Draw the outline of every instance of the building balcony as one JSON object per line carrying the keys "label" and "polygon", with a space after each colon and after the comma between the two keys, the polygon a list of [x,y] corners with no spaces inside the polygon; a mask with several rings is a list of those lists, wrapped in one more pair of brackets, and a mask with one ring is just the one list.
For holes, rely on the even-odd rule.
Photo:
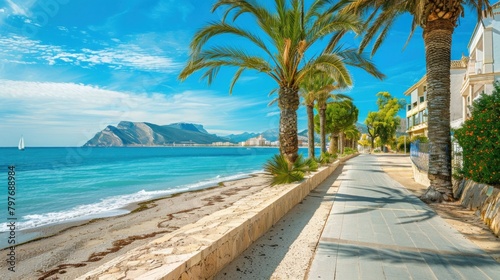
{"label": "building balcony", "polygon": [[406,132],[410,134],[415,132],[418,131],[422,130],[426,130],[428,126],[426,121],[421,123],[417,124],[410,127],[408,129]]}

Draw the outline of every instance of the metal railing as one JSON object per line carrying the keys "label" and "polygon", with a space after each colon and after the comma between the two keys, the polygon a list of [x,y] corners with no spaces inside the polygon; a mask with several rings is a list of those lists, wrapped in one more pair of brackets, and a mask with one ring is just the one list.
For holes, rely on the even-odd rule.
{"label": "metal railing", "polygon": [[426,172],[428,171],[429,155],[429,143],[421,143],[420,141],[416,141],[410,144],[410,157],[412,161],[417,168]]}
{"label": "metal railing", "polygon": [[463,169],[463,151],[461,146],[455,141],[453,142],[452,143],[452,168],[453,172],[457,172]]}
{"label": "metal railing", "polygon": [[[421,143],[420,141],[416,141],[410,144],[410,157],[415,166],[419,169],[423,171],[428,172],[429,166],[429,159],[430,143]],[[454,172],[463,169],[463,157],[462,148],[456,141],[452,142],[451,158],[452,168]]]}

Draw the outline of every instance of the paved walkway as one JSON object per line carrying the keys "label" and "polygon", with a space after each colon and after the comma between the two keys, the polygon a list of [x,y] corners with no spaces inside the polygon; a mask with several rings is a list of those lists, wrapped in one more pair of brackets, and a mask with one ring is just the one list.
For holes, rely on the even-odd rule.
{"label": "paved walkway", "polygon": [[500,280],[500,265],[476,246],[452,228],[429,207],[382,171],[375,156],[363,154],[346,162],[343,173],[339,177],[340,187],[335,197],[332,209],[325,226],[309,272],[309,279],[338,279],[342,280],[361,279],[454,279],[493,279]]}

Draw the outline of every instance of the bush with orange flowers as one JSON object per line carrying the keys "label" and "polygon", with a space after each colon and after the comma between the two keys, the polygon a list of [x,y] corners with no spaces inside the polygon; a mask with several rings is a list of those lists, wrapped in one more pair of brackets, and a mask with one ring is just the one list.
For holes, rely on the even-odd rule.
{"label": "bush with orange flowers", "polygon": [[472,117],[465,121],[464,125],[456,131],[455,136],[463,150],[463,177],[474,180],[475,182],[493,185],[500,185],[500,82],[494,84],[495,88],[491,96],[483,93],[479,99],[473,102],[472,109]]}

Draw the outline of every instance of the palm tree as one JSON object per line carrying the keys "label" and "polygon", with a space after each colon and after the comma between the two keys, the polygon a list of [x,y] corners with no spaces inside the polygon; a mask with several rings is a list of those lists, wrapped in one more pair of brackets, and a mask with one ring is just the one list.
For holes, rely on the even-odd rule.
{"label": "palm tree", "polygon": [[[347,100],[352,100],[352,98],[346,95],[342,94],[333,94],[328,91],[322,91],[317,93],[317,103],[319,118],[320,142],[321,140],[321,152],[324,153],[326,152],[326,125],[327,120],[326,113],[327,105],[331,102],[341,102]],[[333,88],[337,90],[337,87]]]}
{"label": "palm tree", "polygon": [[426,192],[421,198],[426,201],[433,201],[452,200],[451,169],[450,106],[450,68],[452,35],[459,17],[464,15],[465,6],[469,6],[477,12],[478,20],[482,18],[484,12],[491,14],[492,10],[488,0],[387,0],[381,1],[375,0],[355,0],[343,10],[348,14],[367,14],[366,29],[366,34],[360,46],[360,50],[364,49],[373,38],[377,36],[373,45],[372,54],[374,54],[387,35],[396,18],[405,13],[410,13],[413,17],[412,27],[410,33],[410,38],[417,26],[422,27],[425,48],[427,79],[428,105],[428,131],[430,147],[428,176],[430,180],[430,185]]}
{"label": "palm tree", "polygon": [[[342,94],[336,95],[329,93],[337,88],[332,79],[320,72],[316,73],[313,73],[306,78],[301,84],[302,96],[304,99],[304,103],[306,107],[308,123],[308,158],[315,158],[314,147],[314,104],[316,100],[323,105],[320,108],[320,121],[322,125],[320,125],[321,145],[321,152],[326,152],[324,125],[325,116],[324,112],[326,108],[326,99],[330,98],[336,99],[351,98]],[[323,112],[321,110],[324,106]]]}
{"label": "palm tree", "polygon": [[352,149],[356,149],[355,145],[354,147],[356,141],[360,138],[361,134],[361,133],[358,129],[355,124],[352,124],[344,130],[345,137],[351,142],[349,143]]}
{"label": "palm tree", "polygon": [[[225,7],[221,22],[210,23],[195,34],[190,46],[191,50],[190,58],[187,64],[178,77],[183,80],[195,72],[204,69],[202,77],[210,84],[222,66],[237,67],[230,85],[230,93],[241,75],[246,70],[253,70],[264,73],[276,81],[278,88],[278,106],[280,110],[279,138],[280,146],[280,153],[284,155],[290,165],[294,163],[298,155],[297,118],[297,110],[300,102],[298,92],[300,83],[312,72],[321,71],[343,84],[352,84],[351,78],[342,57],[334,52],[322,53],[311,58],[306,57],[306,52],[316,43],[330,34],[350,30],[357,32],[361,23],[356,15],[339,15],[338,11],[345,6],[344,2],[334,6],[328,13],[324,12],[329,0],[315,0],[306,13],[300,0],[275,0],[274,11],[255,1],[247,0],[219,0],[214,5],[212,11]],[[231,35],[244,39],[257,48],[261,52],[249,51],[244,47],[249,44],[227,45],[210,44],[207,48],[206,43],[218,35]],[[260,32],[267,40],[262,39],[259,35],[234,24],[244,14],[253,19]]]}

